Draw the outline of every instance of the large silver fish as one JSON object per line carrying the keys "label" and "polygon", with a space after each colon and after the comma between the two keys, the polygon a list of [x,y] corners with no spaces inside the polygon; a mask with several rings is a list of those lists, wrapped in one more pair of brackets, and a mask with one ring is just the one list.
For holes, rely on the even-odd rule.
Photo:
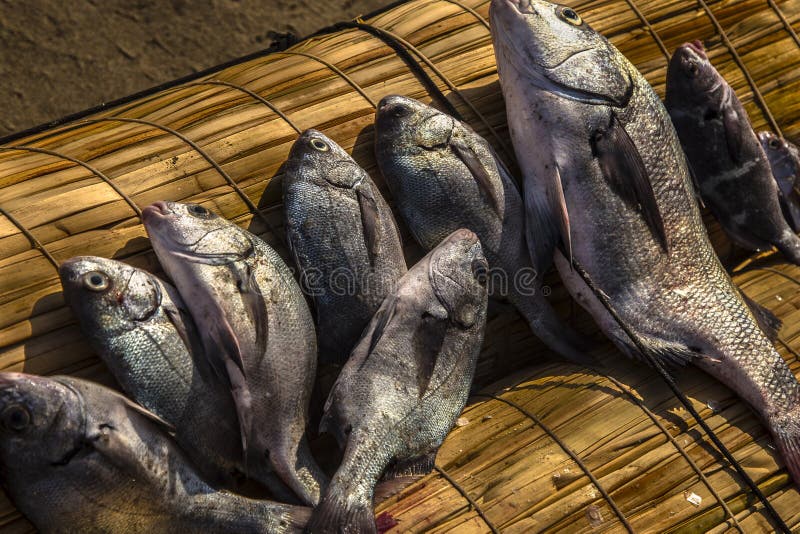
{"label": "large silver fish", "polygon": [[229,390],[221,381],[210,375],[197,331],[187,309],[175,288],[149,273],[118,261],[95,257],[75,257],[61,264],[59,271],[65,295],[92,347],[106,364],[125,392],[140,404],[175,427],[175,438],[208,481],[234,486],[245,474],[269,487],[278,498],[287,499],[292,495],[275,477],[265,455],[251,446],[245,467],[235,407]]}
{"label": "large silver fish", "polygon": [[674,53],[668,66],[665,104],[675,127],[699,188],[701,197],[734,242],[749,250],[764,250],[775,246],[793,263],[800,264],[800,240],[791,229],[782,213],[777,185],[772,175],[767,157],[749,121],[746,111],[730,86],[710,62],[700,41],[681,45]]}
{"label": "large silver fish", "polygon": [[[412,233],[423,248],[430,250],[458,228],[468,228],[477,234],[490,266],[489,289],[491,296],[506,300],[516,307],[528,322],[533,332],[553,350],[571,360],[585,363],[590,360],[579,342],[580,336],[560,320],[542,292],[542,277],[532,265],[524,237],[524,208],[520,193],[510,174],[486,141],[467,125],[429,106],[410,98],[394,95],[383,98],[379,104],[376,116],[376,154],[378,163],[401,213]],[[549,262],[538,260],[539,265]]]}
{"label": "large silver fish", "polygon": [[525,177],[525,197],[532,233],[540,224],[551,230],[553,248],[559,246],[556,263],[569,291],[593,316],[603,330],[626,354],[638,355],[630,340],[570,265],[569,256],[573,256],[608,297],[622,319],[645,344],[651,355],[665,363],[692,362],[730,387],[757,411],[769,428],[795,481],[800,481],[800,384],[756,323],[756,319],[714,254],[701,220],[684,154],[664,107],[642,75],[607,40],[590,28],[573,9],[538,0],[493,0],[490,9],[495,50],[515,150]]}
{"label": "large silver fish", "polygon": [[96,384],[70,377],[47,378],[15,373],[0,373],[0,457],[1,481],[14,503],[41,532],[130,533],[205,533],[209,532],[270,533],[300,532],[308,517],[309,509],[246,498],[215,490],[200,479],[181,450],[167,435],[155,417],[115,392]]}
{"label": "large silver fish", "polygon": [[367,173],[338,145],[319,131],[307,130],[295,141],[285,166],[283,193],[287,240],[301,273],[301,281],[314,300],[321,361],[343,363],[358,340],[364,328],[381,304],[386,295],[392,292],[398,280],[407,271],[397,227],[390,209]]}
{"label": "large silver fish", "polygon": [[259,238],[199,205],[159,201],[143,210],[144,222],[159,260],[176,285],[184,300],[192,303],[190,311],[199,330],[205,353],[221,378],[230,382],[245,449],[254,447],[268,455],[275,470],[284,482],[309,504],[316,503],[327,479],[311,456],[305,433],[309,402],[316,369],[316,338],[311,315],[303,295],[287,266],[276,252]]}
{"label": "large silver fish", "polygon": [[800,149],[792,143],[768,131],[758,132],[759,141],[767,156],[773,176],[778,186],[779,195],[784,217],[795,232],[800,231]]}
{"label": "large silver fish", "polygon": [[344,458],[308,525],[307,531],[316,534],[334,532],[367,533],[376,531],[372,507],[375,484],[389,466],[387,476],[430,473],[439,446],[451,428],[466,402],[484,332],[487,302],[486,275],[488,267],[477,238],[470,230],[458,230],[412,267],[401,280],[395,293],[385,300],[345,365],[327,400],[321,428],[335,435],[345,449]]}

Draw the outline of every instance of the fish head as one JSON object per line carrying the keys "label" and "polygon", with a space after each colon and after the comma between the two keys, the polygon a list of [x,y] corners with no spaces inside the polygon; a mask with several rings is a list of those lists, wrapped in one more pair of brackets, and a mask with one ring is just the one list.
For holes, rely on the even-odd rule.
{"label": "fish head", "polygon": [[767,156],[774,177],[777,181],[784,194],[789,194],[795,184],[795,180],[800,176],[800,156],[794,146],[784,139],[773,133],[768,131],[763,131],[758,133],[758,137],[762,147]]}
{"label": "fish head", "polygon": [[85,431],[85,415],[80,394],[72,388],[53,379],[21,373],[3,372],[0,376],[0,470],[5,474],[12,472],[44,476],[55,466],[65,465],[79,450]]}
{"label": "fish head", "polygon": [[454,131],[459,125],[453,118],[428,105],[408,97],[397,95],[390,95],[385,97],[379,102],[376,114],[376,133],[378,143],[385,144],[404,152],[420,152],[416,148],[429,151],[447,148]]}
{"label": "fish head", "polygon": [[121,262],[103,258],[87,256],[73,258],[62,263],[59,269],[65,300],[79,317],[82,325],[91,334],[113,335],[133,329],[138,322],[145,321],[159,309],[162,299],[160,284],[151,274]]}
{"label": "fish head", "polygon": [[488,293],[487,288],[488,278],[490,274],[488,263],[483,253],[479,239],[473,232],[467,229],[459,229],[448,236],[430,253],[429,278],[435,297],[448,313],[450,320],[464,328],[470,328],[478,321],[484,310]]}
{"label": "fish head", "polygon": [[621,107],[626,105],[633,93],[634,85],[630,64],[618,50],[586,23],[576,11],[568,7],[540,0],[492,0],[490,8],[491,30],[501,79],[521,78],[537,87],[565,98],[591,104],[608,104]]}
{"label": "fish head", "polygon": [[292,146],[285,168],[287,183],[296,180],[308,181],[320,186],[331,186],[341,188],[352,188],[358,185],[363,179],[363,171],[347,152],[323,133],[313,129],[309,129],[302,133]]}
{"label": "fish head", "polygon": [[667,73],[667,99],[684,107],[693,103],[700,103],[706,101],[709,95],[727,86],[726,82],[710,62],[701,41],[694,41],[682,45],[676,49],[670,60]]}
{"label": "fish head", "polygon": [[175,202],[159,201],[143,209],[143,221],[154,247],[184,261],[214,265],[226,265],[250,257],[254,252],[255,246],[249,235],[235,224],[216,214],[199,204],[184,204]]}

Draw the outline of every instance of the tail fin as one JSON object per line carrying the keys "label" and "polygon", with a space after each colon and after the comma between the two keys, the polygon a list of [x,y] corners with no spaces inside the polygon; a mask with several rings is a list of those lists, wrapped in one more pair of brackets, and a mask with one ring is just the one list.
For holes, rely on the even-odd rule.
{"label": "tail fin", "polygon": [[577,364],[588,365],[596,363],[589,353],[592,343],[583,335],[578,333],[560,319],[548,301],[538,290],[537,295],[529,297],[515,296],[516,304],[520,312],[529,324],[534,334],[549,348],[557,353],[567,360]]}
{"label": "tail fin", "polygon": [[341,533],[364,534],[377,534],[377,529],[371,502],[353,499],[339,488],[331,486],[317,507],[313,511],[305,530],[306,534],[337,534]]}
{"label": "tail fin", "polygon": [[313,458],[305,434],[294,450],[289,449],[279,450],[270,450],[270,459],[275,470],[284,482],[306,503],[312,505],[317,504],[328,483],[328,478]]}
{"label": "tail fin", "polygon": [[286,524],[286,528],[284,532],[289,533],[302,533],[307,526],[312,513],[311,508],[296,506],[286,506],[287,510],[285,516],[285,520],[281,522]]}
{"label": "tail fin", "polygon": [[774,243],[776,247],[788,260],[797,265],[800,265],[800,238],[796,235],[787,229],[782,240],[780,242]]}
{"label": "tail fin", "polygon": [[796,485],[800,487],[800,407],[795,407],[793,410],[772,420],[770,426],[776,445],[789,472]]}

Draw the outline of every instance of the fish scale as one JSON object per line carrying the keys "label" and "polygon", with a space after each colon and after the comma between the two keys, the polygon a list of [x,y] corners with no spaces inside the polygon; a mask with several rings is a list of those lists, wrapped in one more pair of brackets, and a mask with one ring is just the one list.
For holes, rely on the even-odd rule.
{"label": "fish scale", "polygon": [[[713,252],[695,202],[689,172],[676,133],[660,100],[641,74],[610,43],[590,28],[572,9],[542,1],[493,0],[490,11],[496,55],[512,138],[524,176],[527,216],[554,225],[562,209],[568,213],[570,249],[563,241],[552,241],[557,266],[569,292],[589,311],[605,333],[628,355],[636,356],[638,351],[564,256],[569,250],[651,355],[670,365],[692,362],[731,388],[752,406],[768,426],[795,481],[800,480],[799,382],[756,323],[756,318]],[[593,146],[599,130],[616,127],[614,150],[597,151]],[[606,91],[594,81],[598,68],[617,73],[606,80],[628,80],[629,88],[609,83]],[[547,202],[563,187],[564,204]],[[657,237],[662,232],[666,239],[666,250]]]}

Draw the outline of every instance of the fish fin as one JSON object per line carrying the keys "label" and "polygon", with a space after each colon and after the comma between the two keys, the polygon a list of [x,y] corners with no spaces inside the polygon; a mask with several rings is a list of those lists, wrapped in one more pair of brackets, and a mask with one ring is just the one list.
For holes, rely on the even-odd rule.
{"label": "fish fin", "polygon": [[382,480],[389,480],[394,478],[425,475],[431,473],[435,465],[435,461],[438,450],[433,451],[417,457],[395,462],[391,465],[387,467],[382,476]]}
{"label": "fish fin", "polygon": [[378,249],[380,238],[380,220],[377,203],[368,185],[362,184],[355,189],[360,209],[361,219],[365,244],[371,266],[374,265],[378,253]]}
{"label": "fish fin", "polygon": [[290,448],[281,448],[279,454],[276,450],[270,451],[269,457],[275,471],[286,484],[308,505],[316,505],[319,501],[321,494],[327,486],[328,482],[327,477],[318,466],[311,453],[305,433],[294,450]]}
{"label": "fish fin", "polygon": [[344,489],[337,486],[331,485],[319,504],[313,511],[304,532],[312,534],[338,534],[344,532],[349,532],[363,534],[378,534],[371,502],[362,498],[355,498],[347,493]]}
{"label": "fish fin", "polygon": [[368,356],[375,348],[380,340],[387,326],[391,321],[396,313],[399,300],[396,296],[390,296],[387,300],[387,304],[386,308],[381,307],[375,317],[377,320],[371,334],[369,346],[363,359],[365,360]]}
{"label": "fish fin", "polygon": [[529,324],[533,333],[551,350],[566,360],[579,365],[592,365],[596,363],[593,357],[588,354],[595,344],[583,335],[577,332],[559,318],[556,312],[545,297],[538,290],[536,295],[526,297],[518,302],[517,308]]}
{"label": "fish fin", "polygon": [[800,481],[800,407],[794,406],[789,412],[774,417],[768,421],[768,425],[775,440],[777,448],[792,478],[796,484]]}
{"label": "fish fin", "polygon": [[285,515],[287,516],[287,520],[285,524],[286,528],[285,532],[303,532],[311,516],[312,510],[311,508],[307,507],[282,504],[281,506],[285,511]]}
{"label": "fish fin", "polygon": [[726,94],[723,100],[720,111],[722,118],[726,144],[729,156],[735,164],[739,164],[743,163],[740,157],[743,151],[741,150],[748,128],[752,133],[752,128],[747,117],[741,117],[733,103],[735,96],[729,85],[726,89]]}
{"label": "fish fin", "polygon": [[455,154],[466,166],[477,183],[480,189],[484,192],[496,214],[501,217],[503,211],[498,194],[492,182],[491,176],[486,168],[474,150],[465,143],[463,139],[455,138],[451,138],[449,145]]}
{"label": "fish fin", "polygon": [[592,154],[597,159],[604,177],[612,190],[630,206],[638,206],[646,223],[664,251],[670,252],[663,221],[645,165],[637,148],[614,113],[612,113],[609,126],[595,131],[591,138]]}
{"label": "fish fin", "polygon": [[751,311],[758,325],[770,341],[775,342],[783,323],[777,316],[768,309],[753,300],[740,290],[740,294]]}
{"label": "fish fin", "polygon": [[556,215],[557,227],[560,233],[562,248],[571,265],[572,259],[572,253],[571,232],[569,216],[558,164],[557,161],[554,165],[555,176],[553,180],[552,187],[549,189],[551,210]]}
{"label": "fish fin", "polygon": [[239,422],[243,453],[246,454],[251,426],[251,396],[245,376],[242,356],[239,344],[230,324],[221,313],[209,329],[202,329],[201,334],[206,355],[216,355],[218,358],[213,357],[207,358],[218,377],[227,381],[233,398]]}
{"label": "fish fin", "polygon": [[[692,349],[683,344],[666,341],[656,338],[640,334],[637,334],[639,340],[645,348],[650,356],[656,359],[666,367],[682,367],[686,365],[696,358],[705,357],[702,353]],[[651,365],[649,361],[645,356],[641,354],[637,347],[626,337],[624,340],[617,338],[618,344],[625,348],[624,352],[629,356],[637,360],[642,361],[648,365]]]}
{"label": "fish fin", "polygon": [[240,293],[244,307],[247,312],[256,334],[256,347],[259,354],[264,354],[266,350],[268,334],[268,320],[267,305],[261,290],[255,278],[255,274],[249,264],[241,264],[237,262],[230,267]]}
{"label": "fish fin", "polygon": [[411,342],[410,352],[416,358],[417,382],[419,398],[422,398],[427,391],[431,380],[437,359],[442,347],[448,328],[447,322],[434,316],[425,314],[413,335]]}
{"label": "fish fin", "polygon": [[523,193],[522,186],[518,178],[513,175],[512,174],[504,162],[490,146],[489,149],[495,162],[502,181],[506,184],[513,186],[520,195]]}

